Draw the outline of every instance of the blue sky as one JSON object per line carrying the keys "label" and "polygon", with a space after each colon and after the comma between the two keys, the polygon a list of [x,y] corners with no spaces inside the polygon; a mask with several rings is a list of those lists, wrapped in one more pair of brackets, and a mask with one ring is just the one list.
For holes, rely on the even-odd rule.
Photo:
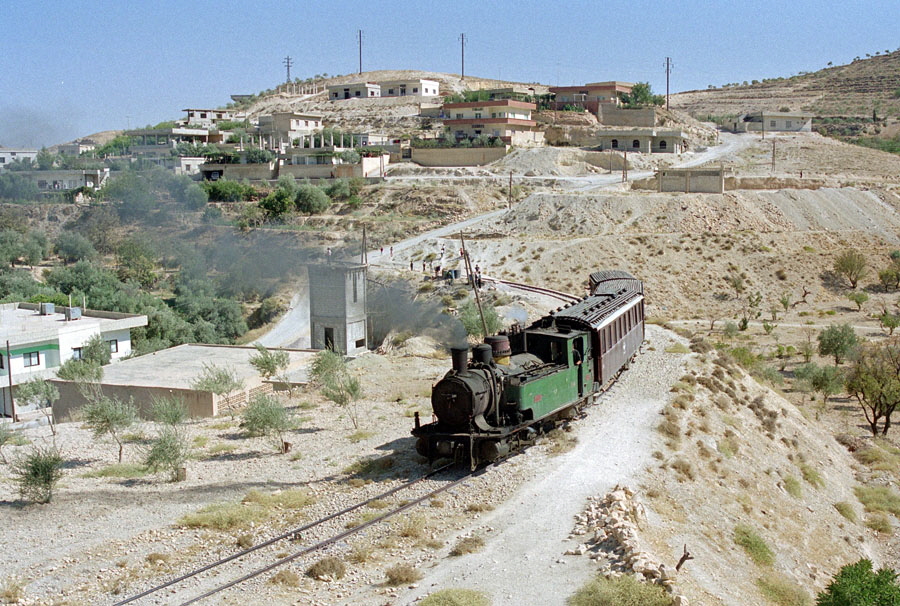
{"label": "blue sky", "polygon": [[31,1],[0,0],[0,146],[46,146],[103,130],[135,127],[181,117],[183,108],[224,106],[232,93],[252,93],[272,87],[285,79],[282,57],[293,56],[292,76],[354,73],[359,65],[355,30],[363,29],[363,69],[414,69],[460,73],[459,33],[467,33],[466,74],[477,76],[564,85],[606,80],[649,81],[657,93],[665,90],[664,57],[673,57],[672,92],[815,70],[898,47],[900,9],[897,0],[863,0],[844,2],[749,0],[741,2],[702,0],[572,0],[556,2],[468,0],[270,1],[260,4],[234,1]]}

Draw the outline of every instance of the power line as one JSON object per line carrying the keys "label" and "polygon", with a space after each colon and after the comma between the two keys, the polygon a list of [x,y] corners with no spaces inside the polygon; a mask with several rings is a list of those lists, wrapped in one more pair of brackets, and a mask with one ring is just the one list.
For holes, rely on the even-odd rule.
{"label": "power line", "polygon": [[291,56],[286,56],[283,61],[283,64],[286,68],[286,82],[290,82],[291,80],[290,70],[293,64]]}
{"label": "power line", "polygon": [[461,32],[459,39],[461,43],[461,79],[464,80],[465,78],[465,56],[466,34]]}

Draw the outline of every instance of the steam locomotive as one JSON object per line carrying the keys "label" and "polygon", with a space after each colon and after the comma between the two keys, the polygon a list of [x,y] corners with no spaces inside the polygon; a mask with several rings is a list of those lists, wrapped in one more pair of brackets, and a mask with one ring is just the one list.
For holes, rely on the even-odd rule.
{"label": "steam locomotive", "polygon": [[524,329],[486,338],[484,343],[474,347],[470,357],[468,347],[451,349],[452,369],[433,387],[431,400],[435,422],[422,425],[417,417],[412,434],[417,437],[416,450],[428,459],[449,458],[468,463],[473,469],[482,463],[495,460],[534,441],[538,434],[547,431],[563,421],[573,418],[625,369],[638,352],[645,338],[643,283],[623,270],[593,272],[590,276],[590,294],[579,301],[559,308]]}

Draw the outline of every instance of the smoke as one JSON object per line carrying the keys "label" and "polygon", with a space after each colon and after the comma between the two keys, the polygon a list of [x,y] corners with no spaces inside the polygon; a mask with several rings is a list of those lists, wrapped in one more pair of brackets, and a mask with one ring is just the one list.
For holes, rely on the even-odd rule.
{"label": "smoke", "polygon": [[439,301],[416,301],[408,285],[392,284],[382,284],[374,280],[370,280],[367,291],[370,321],[373,327],[374,341],[379,344],[391,332],[408,332],[418,335],[430,336],[447,348],[466,346],[467,333],[461,322],[456,318],[445,314]]}
{"label": "smoke", "polygon": [[61,108],[54,110],[30,108],[14,106],[1,106],[0,111],[0,145],[7,147],[36,148],[58,144],[72,139],[78,136],[78,127],[71,108]]}
{"label": "smoke", "polygon": [[518,322],[519,325],[524,327],[527,323],[528,313],[523,307],[511,307],[505,311],[504,318],[508,320],[507,324],[514,322]]}

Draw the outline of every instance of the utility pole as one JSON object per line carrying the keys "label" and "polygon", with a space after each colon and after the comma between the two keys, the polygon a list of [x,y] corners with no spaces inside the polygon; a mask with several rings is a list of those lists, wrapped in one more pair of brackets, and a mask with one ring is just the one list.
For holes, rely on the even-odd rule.
{"label": "utility pole", "polygon": [[459,38],[461,45],[461,79],[464,80],[465,78],[465,46],[466,42],[465,37],[466,37],[465,33],[461,33]]}
{"label": "utility pole", "polygon": [[666,73],[666,110],[669,111],[669,89],[670,75],[672,68],[672,61],[670,57],[666,57],[665,65]]}
{"label": "utility pole", "polygon": [[775,159],[776,145],[776,141],[774,138],[772,141],[772,154],[771,169],[774,175],[775,169]]}
{"label": "utility pole", "polygon": [[628,177],[627,174],[628,170],[627,159],[627,148],[624,150],[623,157],[622,181],[623,183],[627,182]]}
{"label": "utility pole", "polygon": [[357,35],[358,40],[359,58],[359,74],[362,74],[362,48],[363,34],[363,30],[359,29]]}
{"label": "utility pole", "polygon": [[286,82],[290,82],[291,80],[290,70],[293,64],[291,56],[286,56],[283,61],[283,64],[286,68]]}
{"label": "utility pole", "polygon": [[511,207],[512,199],[513,174],[513,171],[510,171],[509,176],[508,200],[508,209],[512,208]]}

